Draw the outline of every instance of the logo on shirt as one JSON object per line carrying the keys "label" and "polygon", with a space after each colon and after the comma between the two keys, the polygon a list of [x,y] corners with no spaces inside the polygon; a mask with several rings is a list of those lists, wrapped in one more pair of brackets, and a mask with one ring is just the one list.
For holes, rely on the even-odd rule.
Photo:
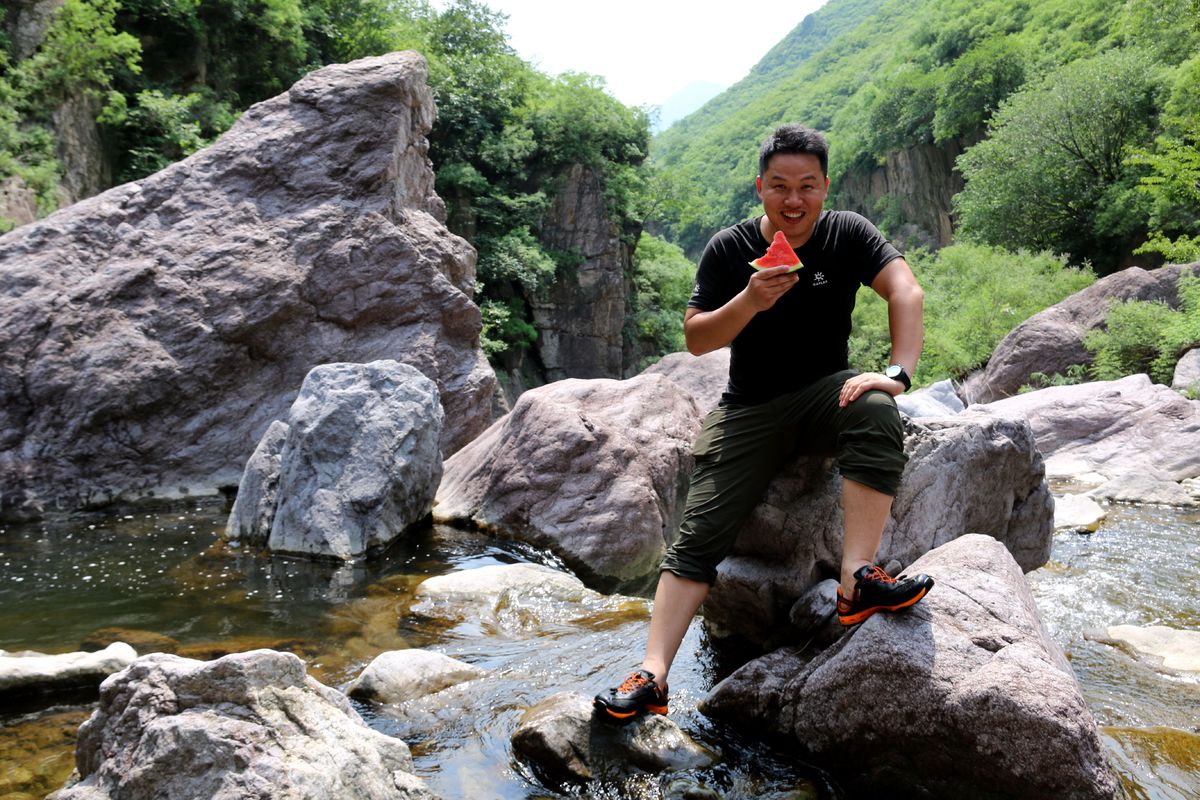
{"label": "logo on shirt", "polygon": [[828,281],[822,272],[818,271],[814,275],[811,285],[814,287],[827,285]]}

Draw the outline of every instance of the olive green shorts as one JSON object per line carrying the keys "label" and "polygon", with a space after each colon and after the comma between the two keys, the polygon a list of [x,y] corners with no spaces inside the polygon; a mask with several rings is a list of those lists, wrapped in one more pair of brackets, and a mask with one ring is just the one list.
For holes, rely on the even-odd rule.
{"label": "olive green shorts", "polygon": [[719,406],[706,417],[693,449],[695,462],[684,514],[677,537],[666,553],[660,568],[686,578],[711,584],[716,579],[716,565],[728,555],[737,533],[754,506],[760,502],[770,480],[790,458],[800,454],[836,455],[842,476],[894,497],[907,459],[903,449],[903,428],[893,396],[877,389],[865,393],[843,409],[838,403],[841,386],[858,372],[847,370],[823,377],[806,388],[754,406]]}

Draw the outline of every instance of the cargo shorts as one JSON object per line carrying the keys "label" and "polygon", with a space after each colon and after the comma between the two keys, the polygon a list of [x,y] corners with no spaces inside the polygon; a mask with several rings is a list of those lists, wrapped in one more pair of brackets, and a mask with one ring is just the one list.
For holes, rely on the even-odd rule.
{"label": "cargo shorts", "polygon": [[894,497],[907,459],[903,447],[903,426],[893,397],[885,391],[869,390],[843,409],[837,402],[843,383],[858,372],[846,370],[823,377],[803,389],[754,406],[720,405],[706,417],[693,449],[695,462],[683,518],[676,538],[659,567],[685,578],[710,584],[715,581],[717,564],[727,556],[744,521],[763,496],[768,483],[788,460],[800,454],[835,455],[842,476]]}

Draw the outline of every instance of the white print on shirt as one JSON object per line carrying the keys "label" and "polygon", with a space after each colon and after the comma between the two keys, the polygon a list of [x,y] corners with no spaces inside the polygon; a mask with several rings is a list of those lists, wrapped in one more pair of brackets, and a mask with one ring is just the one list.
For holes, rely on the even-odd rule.
{"label": "white print on shirt", "polygon": [[813,287],[826,285],[828,282],[823,273],[819,271],[815,273],[811,286],[812,285]]}

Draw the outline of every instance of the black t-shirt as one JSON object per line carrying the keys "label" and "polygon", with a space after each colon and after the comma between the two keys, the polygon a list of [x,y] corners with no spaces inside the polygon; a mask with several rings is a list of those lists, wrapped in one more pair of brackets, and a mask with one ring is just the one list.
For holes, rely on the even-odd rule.
{"label": "black t-shirt", "polygon": [[[859,286],[869,286],[884,266],[901,255],[868,220],[851,211],[823,211],[808,242],[796,251],[804,266],[798,271],[799,281],[769,309],[758,313],[732,342],[729,382],[721,402],[740,405],[754,405],[800,389],[819,378],[847,368],[851,316]],[[747,263],[762,256],[769,245],[760,231],[760,216],[719,231],[709,242],[699,262],[695,287],[688,305],[706,312],[718,309],[744,289],[754,269]]]}

